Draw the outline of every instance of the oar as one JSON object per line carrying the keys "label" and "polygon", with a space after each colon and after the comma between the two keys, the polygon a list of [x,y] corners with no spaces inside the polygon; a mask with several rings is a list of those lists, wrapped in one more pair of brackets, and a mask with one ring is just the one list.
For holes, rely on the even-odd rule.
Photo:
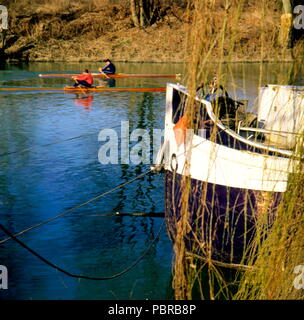
{"label": "oar", "polygon": [[102,71],[102,68],[99,68],[98,71],[102,74],[108,79],[110,79],[110,78],[107,74]]}
{"label": "oar", "polygon": [[101,72],[107,79],[111,79],[110,78],[106,73],[102,72]]}
{"label": "oar", "polygon": [[[78,88],[83,92],[81,93],[85,93],[85,90],[80,86],[82,85],[78,85],[77,88]],[[77,81],[76,77],[72,77],[73,80],[76,81]],[[75,87],[75,89],[76,89],[76,88]]]}

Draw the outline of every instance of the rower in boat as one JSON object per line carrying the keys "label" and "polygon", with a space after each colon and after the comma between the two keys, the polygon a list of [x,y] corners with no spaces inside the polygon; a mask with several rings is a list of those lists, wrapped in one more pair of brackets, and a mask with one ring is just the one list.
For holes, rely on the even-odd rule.
{"label": "rower in boat", "polygon": [[106,62],[105,66],[101,68],[98,69],[100,73],[107,75],[112,75],[116,73],[116,68],[114,64],[112,63],[110,59],[107,59],[103,62]]}
{"label": "rower in boat", "polygon": [[75,82],[73,86],[74,88],[78,88],[76,87],[80,86],[88,88],[92,88],[93,83],[93,79],[92,75],[89,71],[88,69],[85,69],[82,74],[82,75],[77,76],[72,78]]}

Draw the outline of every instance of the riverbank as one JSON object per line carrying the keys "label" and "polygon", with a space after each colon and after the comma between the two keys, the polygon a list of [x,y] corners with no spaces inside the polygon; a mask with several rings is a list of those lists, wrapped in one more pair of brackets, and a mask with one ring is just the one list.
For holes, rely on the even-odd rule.
{"label": "riverbank", "polygon": [[[37,4],[33,0],[26,6],[26,0],[19,2],[19,6],[8,3],[9,15],[9,28],[3,36],[2,52],[3,60],[12,61],[52,62],[60,61],[71,62],[99,61],[108,57],[115,61],[128,62],[183,62],[187,61],[189,47],[187,39],[192,26],[192,12],[186,9],[184,2],[173,2],[171,6],[163,6],[159,12],[158,18],[149,26],[143,28],[135,27],[131,15],[129,6],[120,1],[116,1],[114,5],[104,1],[104,6],[93,5],[94,1],[89,1],[87,5],[81,5],[76,1],[73,7],[66,5],[67,1],[57,0],[50,4],[46,2]],[[220,58],[228,61],[241,62],[274,61],[289,61],[298,53],[296,48],[295,52],[278,50],[278,28],[281,12],[278,5],[272,5],[271,12],[267,17],[266,22],[257,1],[252,1],[244,5],[239,21],[235,23],[235,13],[231,8],[227,26],[227,38],[224,45],[224,57]],[[202,32],[208,38],[215,39],[222,26],[226,11],[222,2],[218,0],[216,11],[212,12],[212,18],[207,17]],[[220,44],[216,44],[210,56],[210,60],[217,61],[221,55],[219,51]],[[261,40],[261,34],[264,35],[265,46]]]}

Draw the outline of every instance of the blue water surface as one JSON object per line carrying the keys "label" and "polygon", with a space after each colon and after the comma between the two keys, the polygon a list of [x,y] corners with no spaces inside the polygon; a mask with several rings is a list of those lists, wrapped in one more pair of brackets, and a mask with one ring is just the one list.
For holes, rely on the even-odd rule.
{"label": "blue water surface", "polygon": [[[98,133],[104,129],[113,129],[120,138],[120,121],[129,121],[130,131],[137,128],[144,128],[150,133],[164,127],[165,93],[146,93],[126,92],[83,94],[17,92],[0,92],[0,211],[1,223],[14,233],[45,220],[93,198],[149,170],[149,164],[100,164],[98,157],[98,152],[103,143],[98,141]],[[167,299],[172,297],[171,278],[172,246],[161,217],[154,217],[153,213],[164,213],[164,188],[162,175],[147,175],[142,178],[122,188],[45,225],[23,234],[20,239],[53,263],[72,273],[100,277],[107,277],[123,271],[150,248],[140,263],[127,273],[113,280],[101,281],[80,280],[71,278],[48,266],[11,240],[0,245],[0,264],[7,266],[9,275],[8,290],[0,290],[0,298],[7,299]],[[72,79],[41,79],[37,77],[40,72],[79,70],[80,66],[66,65],[64,70],[55,64],[32,64],[28,65],[8,65],[0,73],[1,84],[19,86],[62,86],[70,83]],[[121,79],[117,86],[165,86],[167,79]],[[177,72],[181,65],[167,66],[163,73]],[[147,66],[143,65],[139,73],[153,72],[155,65]],[[125,63],[119,66],[125,72],[130,72]],[[7,237],[0,231],[0,239]],[[138,213],[149,214],[140,217]],[[124,214],[137,214],[130,217]]]}

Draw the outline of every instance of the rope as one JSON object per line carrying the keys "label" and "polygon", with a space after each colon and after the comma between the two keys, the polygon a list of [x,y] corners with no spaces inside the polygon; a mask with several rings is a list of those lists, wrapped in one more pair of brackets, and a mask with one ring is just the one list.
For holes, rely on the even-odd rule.
{"label": "rope", "polygon": [[80,138],[85,136],[89,136],[98,133],[100,130],[74,137],[68,138],[64,140],[60,140],[53,142],[45,144],[38,145],[22,149],[6,153],[4,153],[0,154],[0,158],[1,157],[9,155],[18,153],[22,153],[33,149],[36,147],[44,147],[61,143],[68,141],[69,141]]}
{"label": "rope", "polygon": [[[0,154],[0,157],[2,157],[13,154],[27,152],[25,151],[29,151],[35,148],[36,147],[45,147],[61,143],[77,139],[83,137],[93,135],[101,131],[103,129],[99,129],[99,130],[81,135],[69,138],[63,140],[59,140],[54,142],[52,142],[45,144],[37,145],[30,147],[14,151]],[[114,129],[120,126],[120,125],[110,128],[113,129]]]}
{"label": "rope", "polygon": [[164,224],[164,221],[163,221],[155,237],[151,242],[146,251],[141,255],[130,265],[119,273],[106,277],[95,277],[83,275],[74,274],[59,267],[42,256],[17,238],[1,224],[0,225],[0,229],[9,236],[9,238],[13,240],[28,251],[39,259],[46,264],[60,272],[70,277],[81,279],[100,281],[101,280],[109,280],[120,277],[121,276],[126,273],[137,265],[147,254],[150,250],[152,246],[158,238]]}
{"label": "rope", "polygon": [[[21,235],[29,231],[39,227],[52,221],[61,217],[94,201],[102,197],[119,189],[143,177],[152,171],[148,169],[148,171],[138,176],[133,179],[126,182],[117,186],[114,188],[95,197],[83,203],[65,211],[55,216],[37,224],[23,230],[15,234],[14,233],[14,237]],[[1,239],[0,244],[1,244],[11,239],[13,237],[7,237],[9,238]]]}
{"label": "rope", "polygon": [[86,216],[102,217],[109,216],[107,217],[114,216],[120,216],[137,217],[164,217],[166,213],[162,212],[146,212],[148,213],[142,212],[124,213],[118,212],[114,212],[112,213],[93,214]]}

